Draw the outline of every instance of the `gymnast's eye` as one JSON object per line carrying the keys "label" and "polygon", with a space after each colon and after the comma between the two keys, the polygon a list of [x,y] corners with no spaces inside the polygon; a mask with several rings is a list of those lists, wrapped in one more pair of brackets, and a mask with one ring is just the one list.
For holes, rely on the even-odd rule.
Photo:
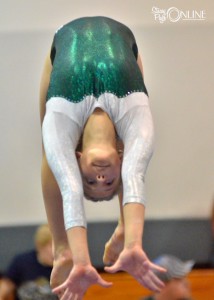
{"label": "gymnast's eye", "polygon": [[91,185],[93,185],[95,182],[95,180],[91,179],[86,179],[87,183]]}
{"label": "gymnast's eye", "polygon": [[109,180],[111,181],[107,181],[106,184],[106,185],[111,186],[112,185],[114,180]]}

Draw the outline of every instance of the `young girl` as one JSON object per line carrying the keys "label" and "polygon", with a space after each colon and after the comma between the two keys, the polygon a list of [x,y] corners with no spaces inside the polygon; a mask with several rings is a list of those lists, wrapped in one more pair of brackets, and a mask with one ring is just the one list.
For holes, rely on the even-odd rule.
{"label": "young girl", "polygon": [[[142,240],[144,220],[145,202],[144,180],[147,167],[152,154],[153,142],[153,126],[146,88],[143,81],[142,66],[135,39],[129,28],[114,20],[104,17],[85,17],[73,21],[60,28],[55,35],[50,54],[46,61],[41,84],[41,99],[40,103],[44,149],[44,155],[42,169],[42,186],[48,221],[53,235],[55,260],[51,282],[55,292],[60,295],[62,300],[81,299],[89,286],[96,283],[106,287],[112,285],[102,279],[96,270],[92,267],[88,251],[86,224],[83,201],[84,195],[89,199],[96,201],[112,198],[114,194],[118,192],[121,203],[121,215],[119,223],[111,240],[107,243],[103,261],[114,265],[105,268],[107,272],[127,271],[143,285],[153,290],[159,290],[164,284],[153,274],[153,269],[162,270],[150,262],[142,249]],[[124,147],[123,159],[117,146],[118,137],[122,140]],[[76,150],[81,138],[81,149]]]}

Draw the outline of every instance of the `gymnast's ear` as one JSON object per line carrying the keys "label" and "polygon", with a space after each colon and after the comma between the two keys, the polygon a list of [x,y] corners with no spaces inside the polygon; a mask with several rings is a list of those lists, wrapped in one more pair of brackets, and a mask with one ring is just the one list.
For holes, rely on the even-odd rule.
{"label": "gymnast's ear", "polygon": [[78,151],[76,151],[76,152],[76,157],[78,161],[81,157],[82,155],[82,153]]}

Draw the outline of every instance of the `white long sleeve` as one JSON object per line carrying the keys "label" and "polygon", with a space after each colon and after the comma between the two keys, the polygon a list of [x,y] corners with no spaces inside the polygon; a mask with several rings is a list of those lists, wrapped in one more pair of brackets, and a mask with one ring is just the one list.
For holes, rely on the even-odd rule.
{"label": "white long sleeve", "polygon": [[146,204],[145,187],[145,176],[147,168],[153,152],[154,137],[154,133],[153,122],[150,109],[149,104],[145,105],[136,106],[130,109],[116,125],[116,128],[118,133],[122,139],[124,144],[124,154],[122,168],[123,194],[123,204],[134,202],[141,203],[144,205]]}
{"label": "white long sleeve", "polygon": [[81,132],[80,127],[66,115],[58,112],[48,111],[45,116],[42,129],[43,133],[43,139],[46,156],[50,167],[57,181],[62,195],[63,201],[64,220],[66,229],[77,226],[81,226],[86,227],[86,220],[83,202],[83,192],[82,181],[76,157],[75,151]]}

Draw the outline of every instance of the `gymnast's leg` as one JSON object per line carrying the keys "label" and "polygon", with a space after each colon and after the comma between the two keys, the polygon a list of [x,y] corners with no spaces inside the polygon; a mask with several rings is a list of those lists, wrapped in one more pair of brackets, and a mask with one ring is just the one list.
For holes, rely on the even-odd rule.
{"label": "gymnast's leg", "polygon": [[53,240],[53,246],[54,262],[50,282],[52,288],[56,287],[63,283],[67,278],[72,268],[72,258],[70,249],[68,244],[67,235],[64,226],[63,210],[62,203],[62,199],[60,191],[56,181],[47,163],[46,157],[44,154],[42,165],[42,186],[44,202],[49,226],[52,234]]}
{"label": "gymnast's leg", "polygon": [[[53,174],[48,165],[45,153],[43,147],[42,174],[41,180],[42,182],[42,188],[45,207],[48,221],[53,240],[53,245],[54,263],[50,283],[53,288],[59,285],[64,282],[71,270],[72,266],[71,252],[68,244],[67,235],[64,226],[63,210],[62,203],[62,199],[60,191],[57,183]],[[50,54],[47,55],[44,66],[40,86],[40,115],[41,123],[42,125],[46,110],[46,100],[47,92],[50,80],[50,76],[52,69],[52,65],[50,59]]]}
{"label": "gymnast's leg", "polygon": [[109,240],[105,245],[105,249],[103,257],[103,261],[105,265],[115,264],[113,263],[115,263],[124,247],[124,218],[123,213],[122,198],[122,191],[120,191],[119,196],[118,194],[120,209],[120,218],[118,222],[118,224],[114,232]]}

